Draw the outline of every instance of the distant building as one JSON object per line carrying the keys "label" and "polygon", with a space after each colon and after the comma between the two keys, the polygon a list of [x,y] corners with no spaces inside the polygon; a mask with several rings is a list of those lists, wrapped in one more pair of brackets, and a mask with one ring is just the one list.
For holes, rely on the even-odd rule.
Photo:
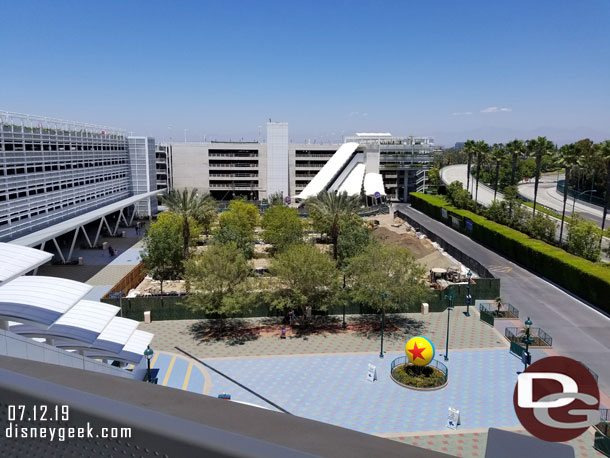
{"label": "distant building", "polygon": [[464,146],[465,142],[456,142],[454,146],[454,149],[457,150],[461,150]]}
{"label": "distant building", "polygon": [[[253,200],[265,199],[274,192],[280,192],[285,196],[298,197],[340,148],[343,144],[300,144],[288,142],[288,125],[284,123],[271,123],[267,123],[267,143],[245,142],[174,143],[166,145],[160,145],[157,149],[158,159],[160,152],[165,157],[170,156],[172,160],[157,161],[157,176],[161,176],[169,169],[168,184],[176,188],[196,188],[209,193],[218,200],[227,200],[240,196]],[[396,200],[406,200],[409,192],[421,189],[425,181],[425,173],[432,166],[434,145],[430,137],[394,137],[389,134],[358,134],[353,137],[345,137],[345,143],[357,143],[359,152],[367,152],[367,172],[380,174],[383,193]],[[351,176],[350,183],[360,191],[364,182],[364,175],[358,180],[361,166],[359,172]]]}

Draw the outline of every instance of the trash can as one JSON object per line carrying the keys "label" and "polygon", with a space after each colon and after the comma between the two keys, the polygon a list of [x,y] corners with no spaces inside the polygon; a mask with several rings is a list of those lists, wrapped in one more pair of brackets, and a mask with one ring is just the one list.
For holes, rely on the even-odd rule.
{"label": "trash can", "polygon": [[424,315],[429,313],[429,304],[427,303],[422,303],[421,306],[421,314]]}
{"label": "trash can", "polygon": [[108,242],[103,242],[102,247],[103,250],[106,251],[108,250]]}
{"label": "trash can", "polygon": [[151,322],[151,312],[149,311],[144,311],[144,320],[145,324],[150,324]]}
{"label": "trash can", "polygon": [[78,265],[83,265],[83,257],[78,257]]}
{"label": "trash can", "polygon": [[122,238],[125,238],[126,236],[126,231],[122,231]]}

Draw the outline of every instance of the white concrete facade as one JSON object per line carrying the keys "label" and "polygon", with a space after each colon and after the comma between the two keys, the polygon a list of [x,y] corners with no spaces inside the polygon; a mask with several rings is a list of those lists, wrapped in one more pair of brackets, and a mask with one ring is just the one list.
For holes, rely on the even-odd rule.
{"label": "white concrete facade", "polygon": [[289,195],[289,160],[288,149],[289,145],[288,132],[288,123],[268,122],[267,128],[267,194],[281,193],[284,197]]}

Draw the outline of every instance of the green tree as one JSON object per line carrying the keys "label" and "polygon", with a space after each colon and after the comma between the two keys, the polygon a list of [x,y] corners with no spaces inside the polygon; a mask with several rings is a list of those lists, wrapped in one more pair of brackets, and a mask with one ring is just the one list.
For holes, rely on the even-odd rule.
{"label": "green tree", "polygon": [[188,296],[187,303],[190,308],[204,311],[208,313],[216,313],[222,316],[232,316],[245,313],[252,307],[254,295],[249,292],[249,267],[246,260],[235,243],[228,243],[221,245],[211,245],[200,255],[192,257],[186,264],[186,271],[185,276],[191,292]]}
{"label": "green tree", "polygon": [[562,245],[563,241],[563,231],[565,218],[565,214],[568,195],[568,191],[570,179],[570,174],[572,167],[576,165],[578,161],[577,152],[574,144],[566,144],[560,148],[557,154],[556,163],[561,167],[565,168],[565,176],[564,185],[563,202],[562,215],[560,229],[559,244]]}
{"label": "green tree", "polygon": [[[610,205],[610,140],[605,140],[605,141],[597,145],[599,151],[599,155],[603,160],[606,166],[605,177],[606,184],[605,185],[605,194],[603,216],[602,221],[601,230],[604,231],[606,219],[608,208]],[[567,177],[566,180],[567,183]],[[601,238],[600,241],[601,244]]]}
{"label": "green tree", "polygon": [[427,172],[429,183],[432,185],[438,185],[441,183],[440,176],[440,168],[437,166],[432,168]]}
{"label": "green tree", "polygon": [[[348,285],[351,291],[352,302],[363,304],[383,314],[387,312],[398,312],[412,310],[420,305],[429,294],[429,289],[426,282],[422,280],[426,272],[424,268],[416,262],[407,249],[403,247],[375,242],[371,242],[361,254],[352,258],[347,270]],[[381,298],[382,292],[387,294],[383,308]]]}
{"label": "green tree", "polygon": [[182,229],[182,222],[180,217],[173,213],[165,212],[158,216],[157,222],[153,222],[147,230],[143,240],[144,249],[141,253],[142,262],[147,272],[156,280],[160,281],[161,293],[163,293],[163,282],[167,280],[180,278],[183,272]]}
{"label": "green tree", "polygon": [[232,244],[236,245],[246,260],[247,259],[251,259],[254,254],[254,249],[255,239],[253,233],[244,229],[243,227],[232,222],[226,222],[221,226],[219,226],[213,234],[211,245],[223,245]]}
{"label": "green tree", "polygon": [[528,224],[528,232],[532,237],[552,243],[555,243],[556,226],[553,220],[549,217],[540,212],[538,212],[529,219]]}
{"label": "green tree", "polygon": [[506,147],[502,144],[494,144],[491,151],[491,158],[495,166],[494,192],[494,197],[493,199],[495,202],[497,193],[499,173],[501,164],[504,159],[506,155]]}
{"label": "green tree", "polygon": [[601,257],[601,250],[599,242],[602,235],[601,229],[593,222],[582,218],[576,212],[569,221],[568,229],[567,250],[573,254],[577,255],[594,262],[598,262]]}
{"label": "green tree", "polygon": [[271,207],[276,206],[283,206],[284,204],[284,200],[283,193],[280,191],[272,193],[268,196],[268,200],[269,204]]}
{"label": "green tree", "polygon": [[517,165],[517,158],[522,156],[525,152],[525,146],[522,140],[516,139],[506,144],[507,149],[511,154],[512,159],[511,168],[511,174],[510,185],[513,186],[515,185],[515,176]]}
{"label": "green tree", "polygon": [[191,238],[189,220],[194,219],[201,214],[206,204],[212,197],[208,194],[199,194],[198,189],[193,189],[189,192],[186,188],[181,191],[173,189],[165,192],[160,198],[162,203],[167,206],[170,211],[179,215],[182,220],[183,250],[183,256],[186,261],[189,256],[189,249]]}
{"label": "green tree", "polygon": [[339,290],[340,284],[339,272],[331,258],[316,247],[310,244],[297,244],[289,247],[271,260],[269,270],[271,274],[276,277],[279,285],[279,290],[272,292],[271,307],[276,309],[287,310],[293,308],[298,309],[305,318],[308,307],[312,310],[327,310],[328,306],[334,301]]}
{"label": "green tree", "polygon": [[458,208],[470,210],[474,210],[476,207],[468,192],[462,187],[462,183],[458,181],[453,181],[447,188],[447,196],[449,200],[452,205]]}
{"label": "green tree", "polygon": [[333,258],[337,261],[338,255],[338,241],[340,234],[340,224],[341,220],[355,214],[360,206],[359,195],[349,196],[346,191],[341,193],[322,191],[318,195],[311,197],[306,201],[306,205],[314,222],[314,227],[318,228],[320,232],[325,233],[330,237],[333,248]]}
{"label": "green tree", "polygon": [[541,163],[543,156],[554,153],[555,145],[544,137],[539,137],[536,139],[528,140],[526,144],[528,151],[535,157],[536,163],[534,194],[533,209],[533,215],[535,215],[538,189],[540,174]]}
{"label": "green tree", "polygon": [[244,202],[243,200],[233,200],[229,203],[228,210],[221,213],[219,220],[219,226],[230,225],[240,227],[246,232],[253,232],[257,225],[259,220],[259,209],[253,204]]}
{"label": "green tree", "polygon": [[299,217],[296,209],[283,206],[273,206],[263,214],[262,218],[263,238],[265,242],[273,246],[273,251],[277,253],[282,251],[293,244],[303,242],[303,226]]}
{"label": "green tree", "polygon": [[218,208],[216,200],[211,197],[205,201],[204,204],[194,216],[194,218],[197,222],[201,224],[203,232],[206,236],[209,236],[211,229],[211,227],[215,220],[218,214]]}
{"label": "green tree", "polygon": [[466,191],[470,190],[469,189],[471,170],[472,158],[475,153],[476,155],[476,144],[474,140],[468,140],[464,143],[463,150],[467,156],[467,178]]}
{"label": "green tree", "polygon": [[477,178],[477,185],[476,190],[474,194],[474,202],[476,206],[478,204],[479,194],[479,174],[481,171],[481,162],[485,161],[489,153],[489,145],[482,140],[479,140],[475,145],[475,151],[477,155],[477,172],[476,170]]}
{"label": "green tree", "polygon": [[228,210],[221,213],[218,226],[213,235],[212,243],[221,245],[233,243],[237,245],[245,258],[249,259],[253,257],[255,240],[254,235],[254,229],[258,223],[259,215],[258,209],[255,205],[239,200],[232,200],[228,206]]}
{"label": "green tree", "polygon": [[367,226],[362,218],[354,214],[351,218],[345,218],[341,221],[340,226],[337,252],[338,250],[337,265],[341,270],[345,268],[351,258],[361,253],[371,241],[371,236],[372,230]]}

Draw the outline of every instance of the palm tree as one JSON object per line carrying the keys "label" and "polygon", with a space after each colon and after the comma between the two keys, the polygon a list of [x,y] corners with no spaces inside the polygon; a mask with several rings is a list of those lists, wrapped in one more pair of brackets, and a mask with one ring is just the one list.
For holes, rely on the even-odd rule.
{"label": "palm tree", "polygon": [[517,158],[521,156],[525,151],[525,146],[522,140],[515,139],[506,145],[507,150],[511,152],[512,156],[511,182],[511,186],[515,186],[515,175],[517,160]]}
{"label": "palm tree", "polygon": [[181,217],[183,221],[182,223],[183,243],[184,259],[187,260],[189,256],[190,232],[189,219],[192,218],[196,219],[201,213],[205,211],[206,204],[212,199],[208,193],[200,195],[195,187],[190,192],[186,188],[181,191],[173,189],[164,193],[161,197],[161,202],[168,207],[168,210],[175,213]]}
{"label": "palm tree", "polygon": [[324,221],[333,246],[333,257],[336,261],[338,257],[338,242],[341,220],[348,216],[354,215],[360,206],[360,199],[359,195],[348,195],[345,191],[341,193],[334,191],[331,192],[323,191],[312,197],[306,200],[306,205],[309,209],[310,213],[314,213],[320,220]]}
{"label": "palm tree", "polygon": [[[603,214],[601,229],[603,233],[605,227],[605,223],[608,209],[610,202],[610,140],[607,140],[597,145],[597,147],[599,154],[604,161],[606,166],[606,181],[605,198]],[[600,245],[602,240],[600,239]]]}
{"label": "palm tree", "polygon": [[474,140],[467,140],[464,144],[463,149],[467,155],[467,177],[466,190],[469,191],[470,173],[471,169],[472,157],[476,150],[475,148],[475,144]]}
{"label": "palm tree", "polygon": [[481,140],[481,141],[476,142],[475,146],[475,150],[477,154],[476,182],[476,189],[475,196],[474,200],[476,205],[478,202],[478,197],[479,177],[480,169],[482,160],[486,158],[489,152],[489,146],[486,142]]}
{"label": "palm tree", "polygon": [[571,168],[577,163],[578,158],[576,149],[574,144],[566,144],[561,147],[557,155],[556,162],[559,166],[565,168],[564,192],[563,199],[563,204],[562,217],[560,229],[559,244],[562,245],[562,236],[564,225],[566,205],[568,196],[568,191]]}
{"label": "palm tree", "polygon": [[493,200],[495,201],[496,199],[498,183],[500,165],[506,155],[506,149],[505,145],[501,144],[494,144],[491,151],[491,155],[492,159],[495,164],[495,169],[494,192],[494,196]]}
{"label": "palm tree", "polygon": [[539,137],[536,139],[528,140],[526,143],[527,149],[535,156],[536,160],[535,187],[534,191],[533,212],[532,216],[535,216],[538,187],[540,176],[540,170],[542,158],[544,156],[552,153],[555,149],[555,145],[545,137]]}

